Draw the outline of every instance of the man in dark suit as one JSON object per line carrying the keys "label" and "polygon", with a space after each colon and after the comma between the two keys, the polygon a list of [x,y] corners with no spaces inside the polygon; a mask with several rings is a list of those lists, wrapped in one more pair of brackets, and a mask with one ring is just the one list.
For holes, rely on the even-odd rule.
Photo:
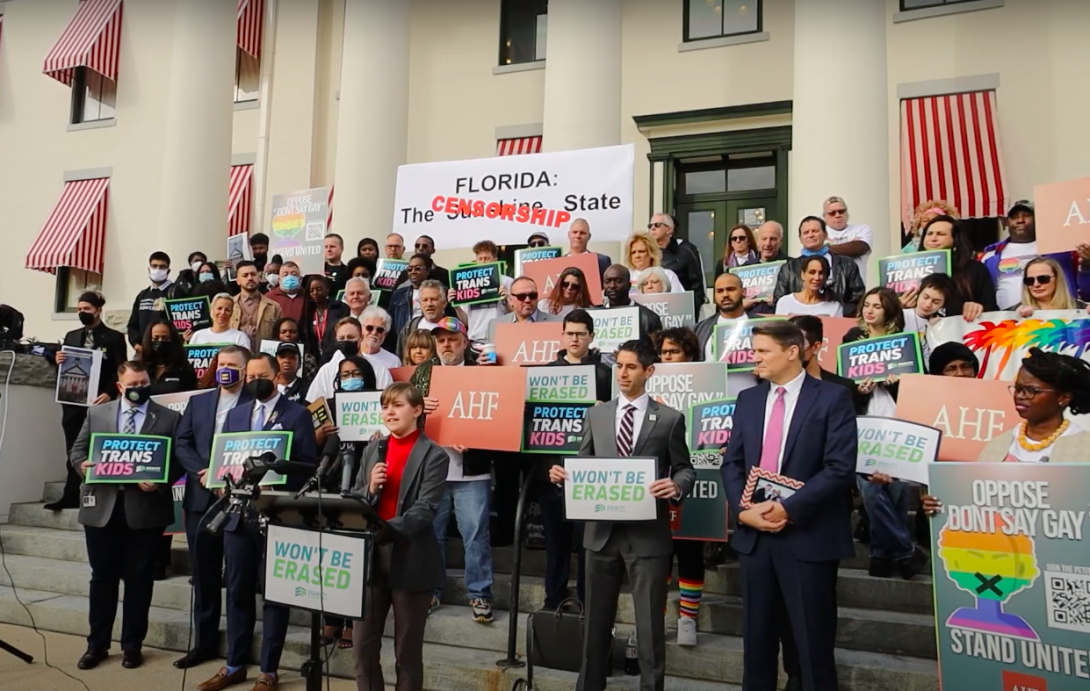
{"label": "man in dark suit", "polygon": [[[88,557],[92,570],[89,598],[89,624],[88,649],[77,663],[81,670],[93,669],[108,656],[119,597],[119,581],[125,581],[122,632],[123,668],[132,669],[142,665],[142,645],[148,629],[148,619],[153,591],[153,565],[157,544],[165,529],[174,519],[172,485],[183,473],[177,463],[170,462],[167,483],[141,482],[135,485],[103,484],[83,485],[80,490],[79,522],[84,525]],[[178,413],[150,401],[151,380],[145,366],[139,362],[124,362],[117,372],[117,390],[122,398],[91,409],[70,453],[70,465],[84,476],[94,464],[89,458],[92,433],[144,434],[173,437],[179,421]]]}
{"label": "man in dark suit", "polygon": [[[106,326],[101,320],[104,298],[96,292],[89,291],[82,294],[77,301],[77,313],[82,326],[66,334],[63,340],[63,346],[92,349],[103,351],[96,404],[102,404],[116,397],[117,370],[126,359],[127,349],[124,335]],[[86,418],[89,408],[85,406],[62,404],[62,428],[65,438],[66,452],[70,453]],[[58,501],[44,505],[47,510],[55,511],[79,508],[79,489],[82,478],[66,460],[66,481],[62,498]],[[53,357],[58,367],[67,359],[67,353],[57,352]]]}
{"label": "man in dark suit", "polygon": [[[615,400],[588,409],[586,429],[579,457],[656,457],[658,478],[648,486],[648,492],[659,500],[656,520],[639,522],[589,521],[585,527],[587,611],[582,667],[577,687],[578,691],[603,691],[610,666],[612,633],[622,581],[627,569],[635,604],[642,691],[663,691],[665,668],[665,625],[663,616],[673,555],[673,545],[667,500],[678,502],[688,494],[696,477],[691,464],[683,414],[649,399],[645,384],[654,372],[655,353],[638,340],[624,342],[617,351],[616,380],[621,395]],[[550,470],[550,480],[558,483],[569,479],[562,465],[554,465]]]}
{"label": "man in dark suit", "polygon": [[[777,651],[781,637],[789,625],[800,662],[801,690],[820,691],[838,688],[834,654],[837,621],[836,586],[839,561],[854,555],[847,498],[855,477],[857,432],[851,397],[844,387],[807,376],[801,360],[806,341],[801,330],[791,322],[773,321],[754,328],[755,373],[763,383],[739,393],[732,433],[721,472],[731,511],[739,518],[731,544],[739,554],[743,587],[744,691],[775,691],[777,682]],[[741,503],[749,474],[757,467],[803,482],[804,486],[781,502],[762,502],[742,510]]]}
{"label": "man in dark suit", "polygon": [[[226,556],[228,648],[226,664],[216,675],[198,687],[199,691],[221,691],[229,686],[245,681],[247,673],[245,665],[251,650],[256,620],[256,598],[264,571],[264,539],[258,527],[255,513],[243,517],[233,516],[226,522],[224,542]],[[234,408],[228,413],[222,432],[274,431],[281,430],[293,432],[290,454],[291,461],[316,465],[318,452],[311,414],[306,408],[281,396],[274,382],[279,368],[275,358],[265,353],[258,353],[246,365],[246,390],[253,400],[249,405]],[[254,687],[260,691],[276,691],[278,684],[277,673],[287,634],[289,608],[265,601],[263,611],[263,635],[260,659],[260,672]],[[298,489],[306,479],[291,478],[281,489]]]}
{"label": "man in dark suit", "polygon": [[237,406],[248,407],[253,399],[243,387],[244,374],[249,355],[247,350],[231,344],[218,353],[216,375],[218,389],[192,397],[179,424],[176,442],[176,455],[186,473],[186,486],[183,504],[187,540],[192,568],[193,610],[195,637],[193,648],[182,658],[173,662],[176,668],[192,667],[218,657],[218,650],[224,541],[222,534],[212,534],[203,529],[213,517],[205,514],[217,498],[203,484],[208,471],[214,434],[222,431],[228,413]]}

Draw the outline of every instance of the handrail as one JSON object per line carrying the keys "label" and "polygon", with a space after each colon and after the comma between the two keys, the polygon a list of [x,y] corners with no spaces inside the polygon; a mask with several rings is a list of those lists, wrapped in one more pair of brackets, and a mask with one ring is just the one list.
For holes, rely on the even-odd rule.
{"label": "handrail", "polygon": [[519,494],[515,520],[514,558],[510,591],[507,657],[498,661],[497,666],[504,670],[526,666],[525,662],[519,659],[516,653],[518,620],[520,597],[521,561],[524,532],[524,519],[527,500],[533,481],[533,474],[528,472]]}

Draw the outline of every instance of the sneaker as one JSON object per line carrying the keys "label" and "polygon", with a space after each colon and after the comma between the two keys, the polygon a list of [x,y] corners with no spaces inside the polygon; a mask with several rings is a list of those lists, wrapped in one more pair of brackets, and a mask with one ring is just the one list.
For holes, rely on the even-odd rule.
{"label": "sneaker", "polygon": [[476,622],[484,624],[491,624],[494,620],[491,602],[479,598],[475,598],[470,601],[473,617]]}
{"label": "sneaker", "polygon": [[677,623],[677,645],[684,647],[695,647],[697,644],[697,624],[696,620],[690,617],[683,616],[678,618]]}
{"label": "sneaker", "polygon": [[433,595],[430,601],[429,606],[427,612],[428,617],[436,610],[440,607],[440,601],[437,597]]}

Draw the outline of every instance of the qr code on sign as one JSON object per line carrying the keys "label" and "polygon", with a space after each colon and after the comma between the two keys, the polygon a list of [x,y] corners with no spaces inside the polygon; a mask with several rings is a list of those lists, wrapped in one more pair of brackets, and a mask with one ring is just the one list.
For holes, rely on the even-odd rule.
{"label": "qr code on sign", "polygon": [[325,237],[326,225],[324,221],[317,221],[315,222],[310,222],[306,224],[306,241],[314,241],[321,240]]}
{"label": "qr code on sign", "polygon": [[1083,633],[1090,633],[1090,576],[1078,574],[1062,574],[1048,571],[1046,575],[1046,596],[1048,612],[1048,624],[1050,628],[1063,629]]}

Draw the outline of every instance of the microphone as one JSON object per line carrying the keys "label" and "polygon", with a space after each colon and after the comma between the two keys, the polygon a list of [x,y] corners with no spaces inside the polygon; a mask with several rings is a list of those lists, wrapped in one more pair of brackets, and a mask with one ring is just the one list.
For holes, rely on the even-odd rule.
{"label": "microphone", "polygon": [[285,460],[278,461],[274,461],[267,463],[267,469],[282,475],[291,476],[311,476],[315,470],[315,466],[310,464]]}
{"label": "microphone", "polygon": [[315,476],[321,477],[326,475],[337,459],[340,443],[338,435],[333,434],[328,437],[323,450],[321,459]]}
{"label": "microphone", "polygon": [[[379,462],[385,464],[388,451],[389,441],[389,437],[384,437],[377,442],[378,446]],[[378,494],[381,495],[384,485],[380,485],[378,489]]]}
{"label": "microphone", "polygon": [[342,494],[351,493],[354,473],[355,475],[355,455],[354,444],[346,446],[341,452],[340,462],[341,466],[341,478],[340,489]]}

